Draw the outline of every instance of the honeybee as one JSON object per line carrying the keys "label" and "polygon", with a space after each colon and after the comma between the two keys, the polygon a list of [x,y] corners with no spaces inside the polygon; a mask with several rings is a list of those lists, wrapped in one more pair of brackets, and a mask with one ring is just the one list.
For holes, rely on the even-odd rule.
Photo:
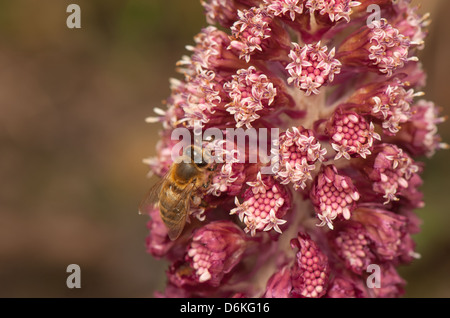
{"label": "honeybee", "polygon": [[[172,164],[167,174],[154,185],[140,204],[139,209],[140,214],[147,210],[150,205],[157,203],[159,207],[161,217],[168,230],[168,235],[171,240],[177,239],[183,231],[191,204],[192,196],[200,187],[207,188],[209,185],[209,175],[208,171],[214,171],[213,167],[209,162],[210,157],[197,146],[190,145],[179,159]],[[201,155],[202,160],[193,160]]]}

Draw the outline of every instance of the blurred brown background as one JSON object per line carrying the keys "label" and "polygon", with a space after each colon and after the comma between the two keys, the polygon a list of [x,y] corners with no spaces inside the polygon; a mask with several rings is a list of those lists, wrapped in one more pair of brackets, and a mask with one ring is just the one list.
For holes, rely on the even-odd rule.
{"label": "blurred brown background", "polygon": [[[146,178],[147,168],[140,160],[153,154],[159,126],[146,124],[144,120],[169,94],[169,78],[176,76],[174,63],[187,53],[184,46],[193,42],[192,38],[206,23],[198,0],[63,1],[59,0],[0,0],[0,297],[146,297],[163,288],[166,262],[155,260],[145,252],[146,216],[137,215],[137,205],[151,183]],[[422,259],[400,270],[407,283],[407,297],[450,297],[450,151],[440,151],[429,163],[423,176],[426,207],[418,212],[424,221],[421,233],[415,237]],[[443,0],[423,1],[423,12],[431,11],[433,20],[424,52],[420,55],[428,74],[427,98],[442,106],[445,114],[449,114],[448,89],[450,66],[449,18],[450,1]],[[66,286],[66,267],[73,263],[81,265],[81,289],[69,290]],[[69,3],[80,4],[82,29],[66,28],[66,8]],[[450,142],[449,123],[439,126],[444,140]]]}

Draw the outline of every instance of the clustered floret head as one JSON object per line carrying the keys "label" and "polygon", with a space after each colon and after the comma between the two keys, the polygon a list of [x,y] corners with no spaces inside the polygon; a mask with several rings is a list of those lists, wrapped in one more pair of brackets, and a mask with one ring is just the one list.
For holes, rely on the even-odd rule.
{"label": "clustered floret head", "polygon": [[[418,161],[419,156],[431,157],[437,150],[448,148],[437,133],[437,125],[445,121],[434,102],[422,99],[426,77],[416,53],[424,47],[429,15],[420,15],[408,0],[201,0],[209,24],[194,39],[194,44],[186,47],[190,53],[177,63],[182,79],[171,79],[171,93],[163,108],[155,108],[156,117],[148,117],[147,122],[163,124],[156,157],[146,160],[154,174],[163,177],[174,162],[170,155],[177,142],[171,138],[174,129],[183,128],[193,133],[195,127],[203,132],[212,128],[228,137],[231,129],[253,129],[266,132],[273,142],[269,160],[248,161],[262,142],[258,134],[252,144],[242,147],[233,140],[202,140],[226,159],[215,163],[206,183],[193,191],[186,225],[180,237],[171,241],[157,205],[149,207],[147,249],[154,257],[168,259],[167,287],[156,295],[162,297],[397,297],[403,294],[405,282],[398,274],[397,267],[419,257],[411,236],[419,231],[420,221],[413,210],[424,206],[421,189],[424,164]],[[379,288],[371,288],[366,282],[370,265],[379,266],[382,276]],[[380,19],[369,19],[369,5],[378,7]]]}

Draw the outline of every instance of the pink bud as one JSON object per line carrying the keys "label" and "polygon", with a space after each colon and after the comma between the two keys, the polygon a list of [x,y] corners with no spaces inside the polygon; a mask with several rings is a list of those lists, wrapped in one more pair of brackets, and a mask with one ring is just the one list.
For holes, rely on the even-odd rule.
{"label": "pink bud", "polygon": [[326,288],[328,283],[329,271],[328,260],[325,254],[321,251],[313,240],[307,235],[299,233],[298,238],[291,240],[291,247],[298,250],[296,256],[297,258],[291,274],[292,286],[293,287],[292,294],[295,297],[310,297],[315,298],[323,296],[326,292]]}
{"label": "pink bud", "polygon": [[209,223],[195,232],[187,252],[187,259],[195,275],[196,280],[200,283],[207,283],[213,286],[218,286],[225,275],[231,271],[240,261],[246,248],[246,240],[245,235],[240,228],[228,221],[218,221]]}
{"label": "pink bud", "polygon": [[323,226],[326,224],[331,229],[333,229],[333,221],[338,217],[347,220],[351,218],[351,212],[356,208],[356,203],[359,199],[359,194],[349,177],[339,174],[335,166],[331,165],[323,165],[321,168],[321,172],[317,176],[310,193],[310,197],[316,211],[318,217],[321,222],[318,226]]}

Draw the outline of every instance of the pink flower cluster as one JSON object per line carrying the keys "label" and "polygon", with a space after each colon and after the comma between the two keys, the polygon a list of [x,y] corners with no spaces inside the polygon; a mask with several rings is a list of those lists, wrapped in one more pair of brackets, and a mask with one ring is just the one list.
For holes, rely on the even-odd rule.
{"label": "pink flower cluster", "polygon": [[[419,231],[420,221],[413,210],[424,206],[421,190],[423,163],[416,161],[421,156],[431,157],[438,149],[447,148],[437,133],[437,124],[444,121],[433,102],[417,98],[424,95],[425,75],[416,53],[423,48],[428,16],[421,16],[408,0],[201,0],[209,25],[194,38],[194,45],[186,47],[191,54],[182,58],[178,64],[183,79],[171,79],[171,94],[164,109],[156,108],[157,117],[148,118],[148,122],[161,122],[163,126],[157,148],[158,156],[147,161],[154,173],[162,177],[173,163],[169,153],[176,142],[170,138],[173,130],[182,127],[193,131],[195,122],[200,122],[202,129],[215,128],[226,134],[226,128],[278,128],[280,132],[276,145],[280,149],[272,156],[273,174],[260,173],[267,163],[251,163],[229,160],[215,165],[206,188],[197,189],[195,194],[204,204],[192,201],[187,225],[179,238],[171,242],[156,206],[149,210],[147,249],[155,258],[164,258],[170,262],[165,290],[156,294],[161,297],[396,297],[403,294],[405,282],[397,272],[397,267],[419,257],[411,236]],[[381,268],[380,286],[373,288],[367,284],[369,264],[375,264]],[[378,6],[381,19],[368,22],[370,4]]]}

